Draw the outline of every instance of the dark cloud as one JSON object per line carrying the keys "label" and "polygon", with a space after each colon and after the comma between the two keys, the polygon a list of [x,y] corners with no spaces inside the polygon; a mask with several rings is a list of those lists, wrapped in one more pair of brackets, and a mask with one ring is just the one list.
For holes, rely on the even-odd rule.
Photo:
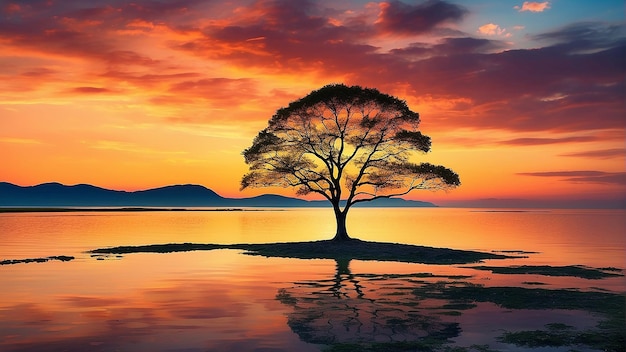
{"label": "dark cloud", "polygon": [[412,60],[422,59],[439,56],[460,55],[484,53],[488,53],[502,50],[508,46],[506,43],[495,40],[481,39],[469,37],[456,37],[452,38],[444,38],[437,44],[417,43],[413,43],[404,48],[393,49],[389,52],[393,55],[397,55]]}
{"label": "dark cloud", "polygon": [[131,2],[123,1],[119,2],[125,10],[134,10],[133,14],[146,14],[168,18],[171,13],[181,13],[190,11],[193,7],[207,0],[170,0],[166,1],[150,0],[140,0]]}
{"label": "dark cloud", "polygon": [[538,172],[518,173],[518,175],[540,177],[552,177],[563,178],[565,182],[578,183],[609,184],[622,185],[626,185],[626,172],[613,172],[591,171],[554,171],[552,172]]}
{"label": "dark cloud", "polygon": [[[109,60],[114,61],[137,59],[134,63],[153,63],[150,59],[137,53],[118,48],[126,43],[111,35],[111,32],[125,29],[136,21],[158,22],[169,25],[174,28],[187,17],[192,16],[191,7],[204,2],[197,0],[180,0],[163,2],[151,0],[142,0],[130,2],[118,0],[83,1],[69,0],[57,3],[35,0],[37,1],[15,1],[21,10],[5,16],[0,23],[0,34],[6,42],[17,47],[30,48],[38,51],[71,57],[89,57],[105,61]],[[129,53],[135,57],[129,57]]]}
{"label": "dark cloud", "polygon": [[0,22],[0,36],[4,37],[5,43],[20,48],[69,57],[92,58],[105,58],[113,48],[110,40],[88,32],[67,28],[56,20],[47,18],[33,18],[21,23],[4,23]]}
{"label": "dark cloud", "polygon": [[612,149],[596,150],[581,152],[563,154],[560,156],[577,157],[594,158],[601,159],[622,158],[626,156],[626,149],[622,148],[615,148],[617,149]]}
{"label": "dark cloud", "polygon": [[[604,39],[603,49],[598,49],[596,44],[581,40],[533,49],[504,50],[508,44],[499,41],[466,37],[443,38],[436,44],[417,43],[385,53],[378,48],[353,39],[355,33],[374,35],[374,31],[363,29],[364,22],[346,22],[337,26],[330,24],[329,20],[306,14],[315,10],[310,2],[306,11],[290,7],[284,9],[305,24],[298,30],[290,30],[292,23],[282,23],[273,8],[275,2],[258,2],[255,9],[268,14],[268,18],[263,17],[226,27],[209,27],[205,30],[206,38],[179,45],[179,49],[249,67],[256,67],[273,72],[317,72],[322,76],[342,76],[347,78],[347,83],[374,86],[384,90],[402,85],[409,96],[417,97],[426,96],[440,100],[463,100],[465,107],[458,107],[447,116],[445,111],[429,117],[432,128],[449,128],[450,124],[475,129],[504,129],[514,131],[542,131],[567,132],[606,129],[623,129],[623,93],[626,88],[623,59],[626,55],[626,42],[619,37]],[[389,3],[392,9],[408,6],[413,10],[406,12],[415,15],[419,9],[445,7],[450,4],[438,2],[428,2],[421,5],[410,6],[398,3]],[[570,28],[545,35],[563,40],[570,38]],[[391,21],[393,11],[386,13],[387,25],[402,23],[402,19]],[[598,32],[599,24],[590,24]],[[456,17],[444,14],[443,18]]]}
{"label": "dark cloud", "polygon": [[290,0],[259,0],[253,6],[264,16],[260,19],[271,28],[276,28],[282,30],[293,30],[305,32],[318,29],[322,27],[327,23],[327,19],[311,14],[317,10],[314,2],[309,0],[292,1]]}
{"label": "dark cloud", "polygon": [[472,38],[470,37],[464,37],[460,38],[447,38],[443,39],[441,44],[433,46],[434,53],[448,55],[452,54],[453,55],[473,53],[485,53],[500,50],[506,48],[508,45],[503,42],[494,40]]}
{"label": "dark cloud", "polygon": [[[271,17],[277,14],[271,11],[267,12],[261,11],[264,15],[257,22],[223,27],[219,26],[205,28],[206,37],[179,45],[178,48],[199,55],[222,60],[248,67],[258,67],[267,72],[284,73],[319,72],[324,75],[329,74],[349,74],[357,68],[367,70],[374,65],[385,68],[386,64],[377,60],[382,57],[376,54],[378,48],[350,40],[355,33],[347,28],[328,24],[327,22],[308,17],[300,20],[304,25],[297,31],[289,30],[290,23],[286,28],[277,25],[282,19]],[[296,12],[295,17],[307,17],[301,12]]]}
{"label": "dark cloud", "polygon": [[538,34],[533,36],[534,40],[550,42],[553,45],[557,45],[565,49],[570,49],[574,52],[581,49],[580,47],[600,49],[604,49],[612,47],[615,41],[623,41],[626,34],[626,27],[622,24],[607,24],[600,22],[582,22],[578,23],[574,23],[554,31]]}
{"label": "dark cloud", "polygon": [[435,0],[431,0],[415,5],[406,4],[396,0],[388,2],[384,2],[380,4],[381,10],[380,16],[378,20],[378,24],[383,31],[389,33],[409,35],[419,34],[428,32],[439,25],[450,21],[455,22],[461,20],[467,12],[463,7],[443,1]]}
{"label": "dark cloud", "polygon": [[4,6],[5,13],[23,19],[37,17],[44,18],[44,16],[61,18],[61,16],[70,18],[91,19],[122,19],[171,20],[172,16],[188,13],[194,7],[211,1],[199,0],[170,0],[166,1],[150,0],[138,0],[130,2],[125,0],[93,0],[89,1],[75,0],[52,1],[48,0],[12,0],[12,7]]}
{"label": "dark cloud", "polygon": [[[399,80],[404,76],[413,87],[416,95],[427,93],[438,97],[465,98],[472,100],[472,107],[477,113],[470,119],[459,119],[458,124],[476,128],[500,128],[519,131],[537,131],[541,130],[564,131],[623,128],[623,93],[625,89],[623,59],[626,54],[626,45],[617,40],[610,49],[573,55],[559,47],[551,47],[529,50],[514,50],[488,54],[471,54],[451,56],[436,56],[417,61],[398,69],[397,75],[391,79]],[[592,116],[602,116],[595,120]]]}

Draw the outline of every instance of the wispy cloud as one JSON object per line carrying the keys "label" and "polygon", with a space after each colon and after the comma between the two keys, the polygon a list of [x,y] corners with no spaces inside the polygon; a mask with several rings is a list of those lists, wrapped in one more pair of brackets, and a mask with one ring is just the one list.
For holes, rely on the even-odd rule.
{"label": "wispy cloud", "polygon": [[524,146],[541,145],[559,144],[566,143],[572,143],[591,142],[599,140],[599,137],[589,136],[576,136],[572,137],[548,138],[518,138],[510,140],[501,141],[497,144],[508,145]]}
{"label": "wispy cloud", "polygon": [[553,171],[549,172],[536,172],[518,173],[518,175],[526,176],[562,178],[565,182],[580,183],[609,184],[622,185],[626,185],[626,172],[613,172],[591,171]]}
{"label": "wispy cloud", "polygon": [[562,154],[560,156],[575,157],[594,158],[599,159],[603,159],[622,158],[626,157],[626,149],[622,148],[614,148],[616,149],[612,149],[594,150],[581,152]]}
{"label": "wispy cloud", "polygon": [[218,101],[222,102],[223,106],[231,108],[260,97],[260,92],[258,92],[257,84],[254,80],[248,79],[234,79],[220,77],[216,78],[207,78],[196,80],[189,80],[174,84],[169,88],[169,92],[177,96],[183,96],[191,98],[196,98],[211,97],[211,101]]}
{"label": "wispy cloud", "polygon": [[152,148],[149,148],[144,145],[134,143],[130,142],[109,140],[99,140],[92,142],[86,142],[90,147],[94,149],[116,151],[128,153],[138,154],[146,156],[160,157],[164,156],[179,155],[183,155],[188,153],[183,151],[160,150]]}
{"label": "wispy cloud", "polygon": [[31,145],[42,144],[42,142],[38,140],[34,139],[26,138],[18,138],[6,137],[4,138],[0,138],[0,143],[21,144]]}
{"label": "wispy cloud", "polygon": [[624,38],[626,35],[626,26],[622,24],[605,23],[596,21],[589,21],[585,22],[579,22],[570,24],[556,30],[537,34],[531,37],[535,40],[542,42],[547,42],[554,45],[555,49],[575,54],[584,54],[589,52],[605,50],[624,45]]}

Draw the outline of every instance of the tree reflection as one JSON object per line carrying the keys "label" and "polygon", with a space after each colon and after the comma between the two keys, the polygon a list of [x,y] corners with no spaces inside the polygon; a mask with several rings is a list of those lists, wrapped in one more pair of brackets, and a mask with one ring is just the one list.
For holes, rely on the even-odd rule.
{"label": "tree reflection", "polygon": [[416,343],[441,344],[460,334],[459,323],[444,321],[442,314],[436,314],[435,304],[417,297],[412,293],[416,283],[425,276],[433,277],[427,274],[389,275],[363,274],[355,275],[349,269],[350,259],[336,259],[336,269],[334,277],[324,280],[296,282],[294,287],[287,289],[280,289],[275,298],[294,309],[288,314],[288,325],[304,341],[316,344],[359,344],[412,342]]}
{"label": "tree reflection", "polygon": [[[489,350],[488,345],[473,345],[466,347],[448,345],[461,335],[460,315],[469,310],[479,309],[474,314],[487,314],[482,321],[489,326],[482,327],[487,331],[498,331],[490,343],[514,344],[520,346],[587,346],[601,350],[620,350],[626,340],[626,334],[623,329],[626,305],[622,295],[608,292],[581,291],[572,289],[550,289],[515,287],[488,287],[468,281],[468,276],[443,276],[426,273],[406,274],[355,274],[349,269],[350,259],[337,258],[335,275],[327,279],[295,282],[293,287],[280,289],[275,298],[292,309],[287,315],[289,326],[304,342],[327,345],[342,351],[436,351],[454,349],[461,351],[474,350]],[[545,319],[549,324],[537,322],[537,329],[523,330],[529,326],[510,323],[505,327],[499,314],[506,312],[508,322],[517,319],[528,321],[523,312],[546,310]],[[598,315],[602,317],[594,328],[568,325],[577,323],[571,318]],[[495,304],[500,310],[480,310],[483,303]],[[558,311],[577,311],[585,314],[565,314]]]}

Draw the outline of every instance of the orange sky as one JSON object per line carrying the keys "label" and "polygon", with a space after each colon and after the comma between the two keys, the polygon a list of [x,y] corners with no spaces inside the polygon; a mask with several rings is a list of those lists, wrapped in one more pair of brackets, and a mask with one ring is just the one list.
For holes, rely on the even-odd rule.
{"label": "orange sky", "polygon": [[112,189],[135,190],[174,184],[200,184],[228,197],[245,197],[269,192],[293,195],[292,190],[258,189],[239,191],[239,182],[246,169],[241,152],[277,109],[331,82],[373,87],[406,100],[422,117],[422,131],[433,139],[433,151],[422,160],[450,167],[460,175],[463,186],[450,192],[415,192],[408,197],[447,205],[483,204],[482,198],[523,199],[542,205],[544,200],[622,202],[626,199],[625,144],[625,63],[626,41],[623,1],[588,2],[584,4],[561,1],[542,2],[460,1],[349,2],[268,0],[209,2],[195,0],[153,1],[10,0],[0,3],[0,146],[2,154],[0,180],[25,186],[54,181],[66,184],[87,183]]}

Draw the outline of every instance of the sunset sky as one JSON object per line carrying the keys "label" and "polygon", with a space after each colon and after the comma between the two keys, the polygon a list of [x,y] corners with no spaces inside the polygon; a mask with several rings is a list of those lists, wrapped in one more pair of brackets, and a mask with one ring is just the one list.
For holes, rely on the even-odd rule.
{"label": "sunset sky", "polygon": [[407,198],[431,201],[441,205],[483,205],[486,199],[517,199],[516,205],[623,204],[626,197],[626,73],[626,28],[624,0],[523,2],[506,0],[404,1],[183,0],[0,0],[0,180],[26,186],[52,181],[67,184],[87,183],[102,187],[130,191],[175,184],[201,184],[227,197],[244,197],[267,193],[294,194],[292,190],[254,189],[239,192],[239,181],[247,169],[241,153],[277,109],[331,82],[372,87],[405,100],[422,117],[421,131],[432,138],[434,148],[422,160],[447,166],[460,174],[462,186],[450,192],[414,192]]}

